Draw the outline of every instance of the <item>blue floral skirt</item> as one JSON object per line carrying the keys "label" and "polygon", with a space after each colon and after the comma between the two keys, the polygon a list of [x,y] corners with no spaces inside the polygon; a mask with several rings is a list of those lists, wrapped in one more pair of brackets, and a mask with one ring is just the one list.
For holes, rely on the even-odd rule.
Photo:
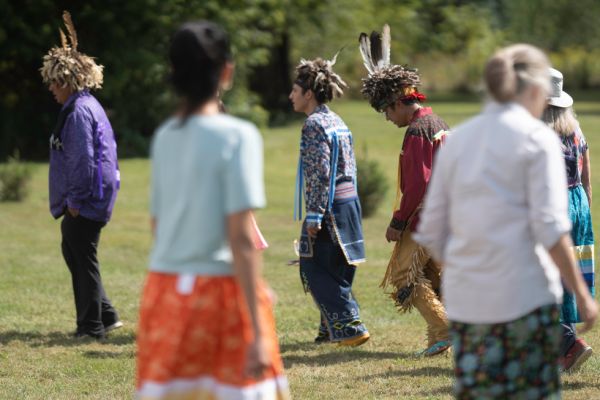
{"label": "blue floral skirt", "polygon": [[[569,188],[569,213],[572,224],[571,236],[574,246],[574,253],[584,279],[592,296],[596,295],[594,283],[595,277],[594,252],[594,237],[592,227],[592,221],[590,209],[587,197],[582,186],[580,185]],[[582,322],[578,312],[575,297],[565,289],[563,299],[563,304],[561,310],[561,321],[567,323],[575,323]]]}
{"label": "blue floral skirt", "polygon": [[560,340],[559,309],[557,305],[546,305],[516,320],[505,323],[491,324],[470,324],[455,322],[450,322],[450,335],[454,351],[455,371],[455,384],[454,389],[456,398],[464,400],[489,399],[560,399],[560,382],[557,360]]}

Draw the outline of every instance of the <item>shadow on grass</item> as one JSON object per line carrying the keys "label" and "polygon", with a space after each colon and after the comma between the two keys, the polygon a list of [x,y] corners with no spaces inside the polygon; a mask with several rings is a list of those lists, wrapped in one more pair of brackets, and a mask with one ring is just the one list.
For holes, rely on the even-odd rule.
{"label": "shadow on grass", "polygon": [[371,375],[366,375],[364,379],[393,378],[398,377],[441,377],[443,376],[448,377],[452,377],[454,376],[452,368],[434,367],[419,367],[417,368],[409,368],[395,369],[380,373]]}
{"label": "shadow on grass", "polygon": [[596,382],[592,382],[588,381],[584,382],[564,382],[564,380],[563,379],[562,385],[562,389],[563,391],[574,390],[595,389],[600,389],[600,383]]}
{"label": "shadow on grass", "polygon": [[[299,342],[295,343],[282,344],[280,348],[285,367],[288,368],[295,364],[314,366],[318,366],[351,362],[358,360],[365,360],[404,359],[414,358],[414,353],[408,353],[371,351],[367,348],[356,349],[346,348],[342,348],[329,344],[317,345],[311,342]],[[287,354],[295,351],[308,352],[312,354]],[[325,353],[321,352],[328,351]]]}
{"label": "shadow on grass", "polygon": [[60,331],[49,332],[29,331],[29,332],[10,330],[12,331],[0,331],[0,345],[6,345],[12,342],[21,342],[27,344],[31,347],[51,347],[60,346],[65,347],[78,346],[93,343],[116,345],[126,345],[135,343],[135,334],[132,332],[121,332],[110,335],[105,339],[98,341],[88,338],[81,339],[73,337],[71,333],[59,332]]}
{"label": "shadow on grass", "polygon": [[431,390],[421,391],[421,394],[429,396],[444,396],[442,395],[452,396],[455,394],[454,393],[452,385],[448,385],[450,386],[444,386]]}
{"label": "shadow on grass", "polygon": [[83,353],[86,358],[99,359],[131,359],[135,358],[135,351],[126,351],[122,352],[118,351],[112,352],[114,351],[87,351]]}

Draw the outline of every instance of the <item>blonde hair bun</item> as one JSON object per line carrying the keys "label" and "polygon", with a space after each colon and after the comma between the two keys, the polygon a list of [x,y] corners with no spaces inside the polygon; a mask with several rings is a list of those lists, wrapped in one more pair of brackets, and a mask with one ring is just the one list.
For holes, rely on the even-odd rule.
{"label": "blonde hair bun", "polygon": [[519,94],[529,85],[538,85],[549,91],[550,86],[549,69],[550,65],[547,57],[541,50],[531,45],[525,44],[516,44],[501,49],[494,54],[488,61],[485,67],[484,78],[487,89],[492,98],[501,103],[512,101]]}

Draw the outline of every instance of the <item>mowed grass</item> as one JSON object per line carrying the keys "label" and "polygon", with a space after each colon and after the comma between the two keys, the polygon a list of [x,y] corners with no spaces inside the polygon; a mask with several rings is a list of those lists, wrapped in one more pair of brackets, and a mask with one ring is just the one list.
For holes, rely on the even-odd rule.
{"label": "mowed grass", "polygon": [[[99,249],[105,287],[126,325],[112,334],[105,343],[82,344],[69,337],[74,328],[74,307],[70,277],[60,252],[60,224],[48,214],[47,165],[36,164],[31,194],[24,203],[0,203],[0,399],[126,399],[132,397],[135,377],[135,338],[140,294],[147,268],[147,257],[151,242],[148,213],[149,163],[146,159],[121,160],[122,185],[113,219],[103,231]],[[450,355],[421,360],[412,355],[424,346],[425,326],[418,313],[399,315],[388,296],[379,287],[392,247],[383,238],[393,205],[398,157],[404,132],[374,113],[364,102],[340,102],[333,105],[354,133],[357,153],[361,154],[366,146],[369,157],[379,161],[387,176],[390,188],[386,200],[375,216],[364,221],[368,262],[359,266],[354,287],[362,308],[362,316],[373,338],[363,346],[355,349],[312,345],[319,318],[311,298],[303,293],[296,266],[286,266],[287,261],[294,258],[292,243],[299,230],[299,224],[292,221],[293,193],[301,122],[282,128],[263,130],[268,207],[258,213],[259,224],[271,247],[264,252],[264,274],[279,297],[275,310],[281,349],[293,396],[297,399],[451,399],[452,364]],[[600,357],[593,356],[579,372],[565,377],[563,399],[600,399]],[[594,185],[599,188],[600,166],[600,102],[578,102],[576,109],[592,150],[592,162],[599,159],[598,173],[593,173]],[[479,111],[478,102],[432,102],[435,111],[453,126]],[[592,346],[600,351],[599,328],[583,336]]]}

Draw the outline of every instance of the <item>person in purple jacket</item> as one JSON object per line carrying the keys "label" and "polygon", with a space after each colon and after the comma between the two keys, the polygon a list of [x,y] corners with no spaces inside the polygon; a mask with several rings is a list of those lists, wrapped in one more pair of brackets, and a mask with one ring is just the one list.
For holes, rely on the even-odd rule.
{"label": "person in purple jacket", "polygon": [[111,125],[102,106],[90,93],[90,89],[101,88],[103,78],[102,67],[96,64],[93,59],[77,51],[77,36],[69,13],[65,10],[63,17],[68,33],[68,39],[61,30],[62,46],[52,48],[44,58],[41,74],[57,102],[63,105],[50,140],[49,195],[51,215],[57,219],[64,215],[61,225],[63,255],[71,274],[77,317],[77,329],[74,337],[103,339],[107,332],[123,326],[115,309],[106,295],[101,278],[97,250],[101,230],[110,219],[119,186],[119,174],[115,139]]}

